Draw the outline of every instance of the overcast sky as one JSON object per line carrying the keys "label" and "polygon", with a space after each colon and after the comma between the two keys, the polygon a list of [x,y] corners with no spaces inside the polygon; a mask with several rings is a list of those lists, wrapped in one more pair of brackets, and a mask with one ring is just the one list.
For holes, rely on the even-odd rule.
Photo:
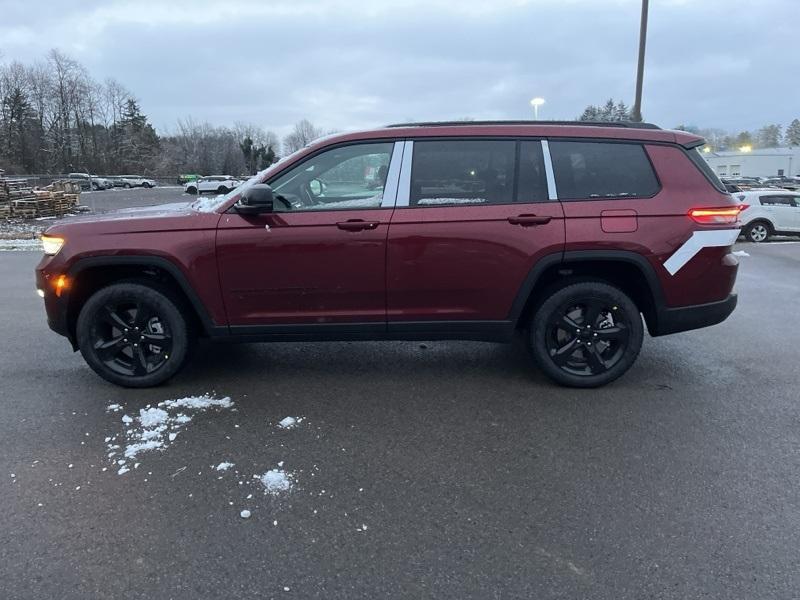
{"label": "overcast sky", "polygon": [[[49,47],[57,47],[83,63],[98,81],[113,76],[134,92],[159,131],[172,130],[177,119],[188,116],[222,125],[245,120],[285,134],[292,123],[304,117],[327,129],[349,130],[400,121],[460,118],[497,119],[531,118],[530,98],[537,95],[547,99],[539,114],[541,119],[574,119],[588,103],[599,104],[611,97],[633,102],[641,0],[212,0],[60,1],[0,0],[0,52],[3,61],[42,59]],[[800,118],[800,0],[651,0],[643,108],[644,118],[669,128],[681,123],[738,130]]]}

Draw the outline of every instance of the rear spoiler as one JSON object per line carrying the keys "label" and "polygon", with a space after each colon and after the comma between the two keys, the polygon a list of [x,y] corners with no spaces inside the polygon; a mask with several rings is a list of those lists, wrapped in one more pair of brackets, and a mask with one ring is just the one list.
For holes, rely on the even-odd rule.
{"label": "rear spoiler", "polygon": [[681,146],[688,150],[690,150],[702,146],[706,145],[706,140],[703,138],[696,138],[691,140],[681,143]]}

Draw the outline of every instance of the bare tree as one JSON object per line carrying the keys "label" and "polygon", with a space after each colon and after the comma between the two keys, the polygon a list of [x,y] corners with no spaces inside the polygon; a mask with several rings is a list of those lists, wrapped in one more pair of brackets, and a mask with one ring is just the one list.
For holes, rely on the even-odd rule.
{"label": "bare tree", "polygon": [[283,141],[283,149],[286,156],[306,146],[316,139],[326,134],[322,129],[317,127],[307,119],[303,119],[296,123],[292,132],[285,137]]}

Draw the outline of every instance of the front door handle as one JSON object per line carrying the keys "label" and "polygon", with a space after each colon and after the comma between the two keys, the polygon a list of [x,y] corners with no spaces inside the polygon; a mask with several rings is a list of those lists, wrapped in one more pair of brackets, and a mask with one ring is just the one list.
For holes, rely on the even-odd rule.
{"label": "front door handle", "polygon": [[508,222],[514,225],[519,225],[525,227],[546,224],[551,221],[552,217],[548,216],[540,216],[529,214],[524,214],[514,217],[508,217]]}
{"label": "front door handle", "polygon": [[336,224],[339,229],[352,232],[366,230],[374,230],[379,224],[379,222],[371,222],[358,219],[352,219],[342,222],[337,222]]}

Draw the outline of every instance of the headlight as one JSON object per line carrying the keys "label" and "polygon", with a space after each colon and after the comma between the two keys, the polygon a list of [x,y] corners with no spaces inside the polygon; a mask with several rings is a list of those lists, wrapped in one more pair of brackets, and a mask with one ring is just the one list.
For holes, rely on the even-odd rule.
{"label": "headlight", "polygon": [[64,243],[64,239],[60,237],[50,236],[46,235],[42,235],[41,240],[45,255],[52,256],[58,253],[62,247]]}

